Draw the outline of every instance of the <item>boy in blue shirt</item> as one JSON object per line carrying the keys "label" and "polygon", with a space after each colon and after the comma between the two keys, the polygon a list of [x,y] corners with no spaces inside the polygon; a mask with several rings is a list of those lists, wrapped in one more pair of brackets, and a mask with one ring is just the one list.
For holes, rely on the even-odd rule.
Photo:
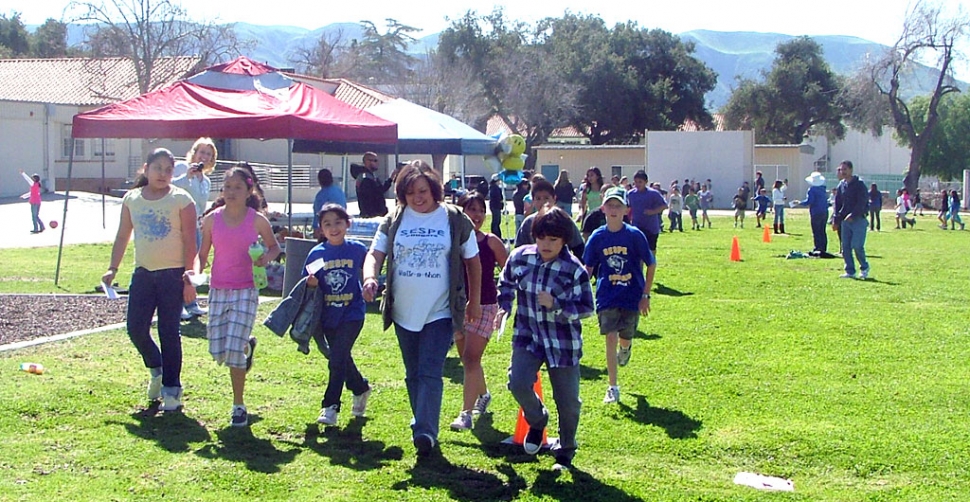
{"label": "boy in blue shirt", "polygon": [[523,245],[513,250],[502,272],[498,287],[499,319],[512,310],[512,300],[516,299],[511,361],[509,371],[509,388],[522,410],[529,429],[523,444],[524,452],[533,456],[541,449],[544,429],[548,421],[548,411],[534,390],[537,373],[544,363],[547,367],[559,418],[560,442],[552,447],[557,470],[569,468],[578,445],[576,440],[581,404],[579,396],[580,370],[579,362],[582,355],[581,319],[592,315],[594,307],[589,277],[581,262],[565,246],[567,238],[576,230],[572,220],[562,209],[555,206],[543,206],[533,220],[531,230],[535,243]]}
{"label": "boy in blue shirt", "polygon": [[[627,366],[631,355],[632,341],[637,329],[639,315],[648,315],[650,308],[650,293],[656,269],[656,261],[642,232],[635,227],[624,223],[623,218],[628,212],[626,189],[615,187],[607,191],[603,205],[608,224],[594,231],[587,243],[583,260],[589,273],[597,278],[596,289],[596,306],[601,334],[606,335],[606,355],[609,384],[603,403],[618,403],[620,394],[617,380],[617,366]],[[644,264],[647,268],[646,276],[642,273]]]}
{"label": "boy in blue shirt", "polygon": [[765,189],[760,189],[758,194],[755,198],[754,201],[756,205],[756,220],[758,229],[762,227],[761,222],[765,219],[768,208],[771,203],[771,199],[767,195]]}

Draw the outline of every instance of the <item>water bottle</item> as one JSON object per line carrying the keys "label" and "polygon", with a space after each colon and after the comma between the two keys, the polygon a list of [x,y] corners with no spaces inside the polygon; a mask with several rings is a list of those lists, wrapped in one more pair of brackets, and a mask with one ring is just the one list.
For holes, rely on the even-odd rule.
{"label": "water bottle", "polygon": [[[254,283],[257,290],[260,290],[268,286],[268,279],[265,267],[259,267],[254,265],[253,272]],[[254,262],[265,253],[264,248],[258,242],[254,242],[249,249],[249,255]]]}
{"label": "water bottle", "polygon": [[28,372],[26,373],[36,374],[40,375],[44,373],[45,369],[42,364],[36,363],[21,363],[20,367],[21,371]]}

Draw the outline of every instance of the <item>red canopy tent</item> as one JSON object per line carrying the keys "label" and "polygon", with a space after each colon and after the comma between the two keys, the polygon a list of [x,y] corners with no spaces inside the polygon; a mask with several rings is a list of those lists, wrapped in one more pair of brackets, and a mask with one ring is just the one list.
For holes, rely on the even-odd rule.
{"label": "red canopy tent", "polygon": [[[397,142],[397,125],[340,101],[323,91],[286,77],[275,68],[241,57],[231,62],[210,67],[195,76],[134,98],[75,115],[73,119],[72,138],[157,138],[190,139],[201,137],[232,138],[288,139],[288,163],[292,172],[292,143],[294,139],[342,142],[393,144]],[[55,284],[58,280],[68,198],[65,199]],[[67,194],[69,197],[73,163],[72,148],[68,169]],[[288,201],[292,199],[291,185],[288,191]]]}

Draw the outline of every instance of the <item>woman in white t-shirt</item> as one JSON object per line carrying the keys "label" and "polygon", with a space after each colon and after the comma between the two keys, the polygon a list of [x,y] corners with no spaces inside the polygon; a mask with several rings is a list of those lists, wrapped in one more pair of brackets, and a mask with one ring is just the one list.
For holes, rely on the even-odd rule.
{"label": "woman in white t-shirt", "polygon": [[[385,330],[393,323],[400,346],[406,372],[405,380],[413,416],[412,439],[419,456],[427,456],[433,451],[437,442],[442,399],[444,362],[451,345],[454,332],[462,330],[465,320],[474,321],[481,317],[480,288],[482,274],[473,224],[457,207],[443,203],[443,186],[436,172],[427,163],[418,160],[405,165],[397,177],[396,193],[398,206],[381,224],[364,264],[363,297],[370,302],[376,296],[378,285],[377,277],[386,258],[388,262],[386,288],[381,306]],[[468,274],[467,290],[463,273]]]}

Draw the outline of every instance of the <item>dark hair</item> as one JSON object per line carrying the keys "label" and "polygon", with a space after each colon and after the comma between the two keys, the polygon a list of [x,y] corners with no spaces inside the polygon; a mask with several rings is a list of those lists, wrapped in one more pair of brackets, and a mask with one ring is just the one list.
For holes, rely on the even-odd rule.
{"label": "dark hair", "polygon": [[435,202],[440,203],[443,201],[443,187],[440,178],[435,170],[425,162],[421,160],[415,160],[402,167],[397,177],[397,183],[395,189],[396,197],[399,205],[406,206],[406,196],[408,188],[412,184],[419,178],[425,178],[428,184]]}
{"label": "dark hair", "polygon": [[334,203],[327,203],[322,207],[317,216],[319,221],[322,223],[323,218],[326,213],[331,212],[336,214],[340,218],[348,222],[349,223],[351,218],[349,214],[346,209],[342,206],[338,204]]}
{"label": "dark hair", "polygon": [[593,172],[597,177],[597,182],[599,185],[596,189],[598,190],[602,188],[604,182],[602,173],[598,167],[593,166],[588,169],[585,178],[586,183],[586,187],[585,191],[588,193],[592,189],[591,182],[588,175],[589,172]]}
{"label": "dark hair", "polygon": [[535,198],[535,194],[538,192],[544,191],[554,196],[555,194],[555,189],[553,185],[548,181],[544,179],[534,181],[532,184],[531,193]]}
{"label": "dark hair", "polygon": [[147,158],[143,169],[137,176],[132,188],[140,188],[148,185],[148,178],[144,171],[153,162],[159,158],[163,157],[167,157],[174,167],[175,159],[172,153],[167,148],[156,148]]}
{"label": "dark hair", "polygon": [[852,162],[848,160],[845,160],[840,163],[840,166],[842,166],[846,167],[851,170],[854,170]]}
{"label": "dark hair", "polygon": [[645,171],[641,169],[637,171],[634,175],[634,179],[643,179],[644,181],[648,181],[648,177]]}
{"label": "dark hair", "polygon": [[567,242],[572,233],[570,226],[575,225],[569,216],[562,209],[557,206],[548,206],[539,210],[532,223],[532,235],[534,239],[538,239],[546,237],[551,237],[560,238]]}
{"label": "dark hair", "polygon": [[466,210],[469,205],[476,203],[480,204],[483,211],[486,209],[486,203],[485,198],[480,192],[476,191],[472,191],[460,197],[457,202],[459,206]]}
{"label": "dark hair", "polygon": [[870,192],[874,192],[872,193],[878,192],[877,185],[876,183],[872,183],[870,187]]}
{"label": "dark hair", "polygon": [[321,169],[317,175],[318,182],[321,187],[328,187],[333,184],[334,180],[332,173],[329,169]]}
{"label": "dark hair", "polygon": [[40,175],[35,173],[30,177],[32,178],[34,182],[40,182]]}
{"label": "dark hair", "polygon": [[[251,166],[245,162],[240,162],[224,173],[223,182],[234,176],[240,177],[252,191],[246,201],[246,206],[261,212],[266,206],[266,202],[262,196],[262,191],[259,186],[258,180]],[[206,215],[221,207],[226,205],[225,200],[221,193],[218,197],[202,215]]]}
{"label": "dark hair", "polygon": [[783,184],[782,180],[776,180],[774,183],[774,188],[779,188],[783,186]]}

